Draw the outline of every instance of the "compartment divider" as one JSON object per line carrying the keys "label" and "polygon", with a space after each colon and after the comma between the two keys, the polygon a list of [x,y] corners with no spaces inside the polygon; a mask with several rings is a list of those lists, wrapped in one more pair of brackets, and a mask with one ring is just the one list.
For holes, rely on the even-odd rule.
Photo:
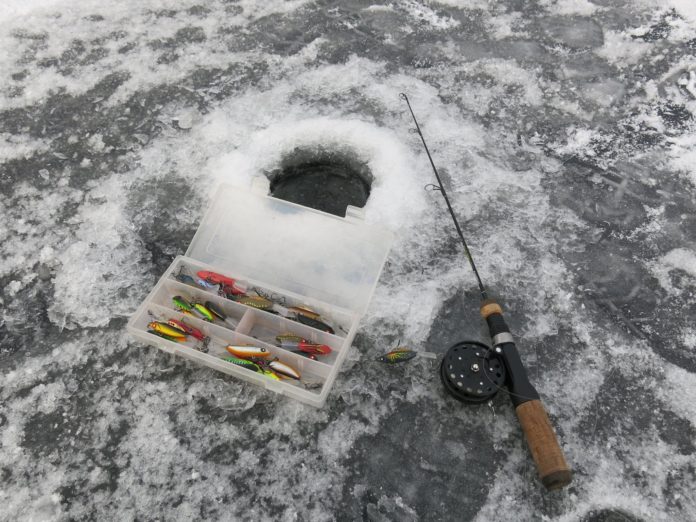
{"label": "compartment divider", "polygon": [[253,326],[254,320],[254,309],[246,310],[235,330],[238,333],[242,335],[249,335]]}

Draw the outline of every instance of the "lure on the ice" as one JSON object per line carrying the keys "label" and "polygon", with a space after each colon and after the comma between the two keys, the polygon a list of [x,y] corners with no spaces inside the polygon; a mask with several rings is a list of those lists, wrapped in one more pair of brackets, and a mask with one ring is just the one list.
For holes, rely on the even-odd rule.
{"label": "lure on the ice", "polygon": [[147,325],[149,329],[157,333],[165,335],[170,338],[173,338],[183,340],[185,339],[187,334],[176,328],[171,326],[164,322],[156,321],[152,321]]}
{"label": "lure on the ice", "polygon": [[268,366],[276,373],[282,376],[288,377],[293,379],[300,380],[301,376],[295,369],[279,360],[273,360],[268,363]]}
{"label": "lure on the ice", "polygon": [[549,490],[560,489],[572,481],[572,472],[566,461],[539,395],[529,380],[512,336],[502,314],[502,307],[488,296],[464,236],[408,98],[404,92],[399,95],[406,103],[438,183],[433,186],[443,197],[479,287],[481,298],[480,313],[487,323],[492,340],[493,350],[476,342],[462,342],[451,346],[440,364],[440,377],[447,391],[458,400],[473,402],[481,402],[489,399],[496,393],[499,387],[496,380],[506,375],[506,385],[543,485]]}
{"label": "lure on the ice", "polygon": [[228,352],[236,357],[243,358],[260,357],[264,358],[270,356],[270,352],[264,347],[259,347],[251,345],[227,345],[226,349]]}
{"label": "lure on the ice", "polygon": [[376,358],[376,361],[391,364],[393,364],[401,362],[405,362],[414,358],[417,356],[417,352],[406,348],[397,348],[383,355]]}

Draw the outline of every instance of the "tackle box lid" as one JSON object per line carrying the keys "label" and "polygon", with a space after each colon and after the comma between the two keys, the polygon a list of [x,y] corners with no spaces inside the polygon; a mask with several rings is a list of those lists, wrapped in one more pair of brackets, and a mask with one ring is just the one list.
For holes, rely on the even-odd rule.
{"label": "tackle box lid", "polygon": [[371,298],[393,241],[393,234],[386,229],[365,223],[361,218],[363,209],[349,207],[344,218],[275,198],[267,195],[268,181],[264,179],[256,180],[252,191],[226,184],[219,187],[186,253],[187,256],[227,271],[238,278],[258,281],[363,315]]}

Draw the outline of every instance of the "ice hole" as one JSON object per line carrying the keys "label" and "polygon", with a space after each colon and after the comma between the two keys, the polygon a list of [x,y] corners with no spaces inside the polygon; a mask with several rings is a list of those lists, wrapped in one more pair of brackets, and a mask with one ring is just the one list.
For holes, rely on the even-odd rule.
{"label": "ice hole", "polygon": [[348,205],[363,207],[369,197],[373,177],[367,164],[356,155],[349,152],[328,150],[321,149],[296,149],[282,159],[279,168],[267,173],[270,183],[270,192],[274,197],[340,216],[344,216]]}

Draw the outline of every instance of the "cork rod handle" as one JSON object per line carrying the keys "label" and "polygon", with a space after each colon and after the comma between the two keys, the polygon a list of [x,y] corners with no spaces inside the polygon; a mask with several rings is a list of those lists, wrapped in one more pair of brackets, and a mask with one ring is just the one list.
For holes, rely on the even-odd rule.
{"label": "cork rod handle", "polygon": [[540,400],[531,400],[523,403],[516,407],[516,412],[533,458],[536,464],[541,482],[548,490],[554,490],[562,488],[570,483],[572,479],[572,473],[566,461],[546,412]]}

